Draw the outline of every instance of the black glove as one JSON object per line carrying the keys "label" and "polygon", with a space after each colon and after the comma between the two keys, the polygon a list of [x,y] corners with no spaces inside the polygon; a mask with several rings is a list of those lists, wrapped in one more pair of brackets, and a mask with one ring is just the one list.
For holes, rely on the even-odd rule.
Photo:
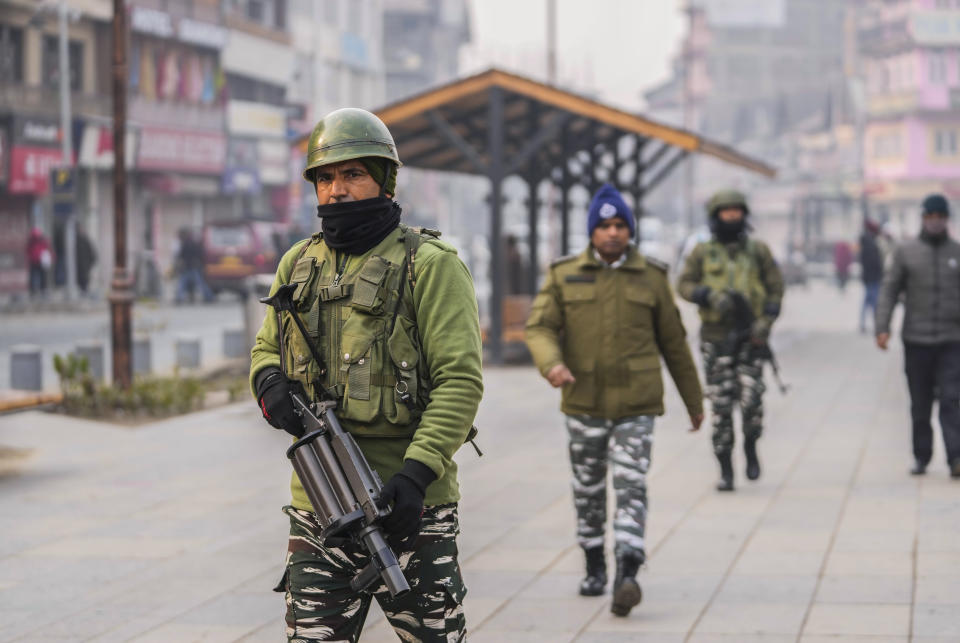
{"label": "black glove", "polygon": [[692,302],[697,304],[698,306],[706,308],[710,306],[710,300],[711,288],[708,286],[698,286],[693,292],[691,298]]}
{"label": "black glove", "polygon": [[411,548],[420,530],[426,487],[436,479],[436,475],[430,468],[418,461],[409,459],[404,461],[403,468],[388,481],[382,489],[377,505],[384,510],[392,501],[393,507],[390,513],[382,519],[381,524],[388,534],[388,542],[395,553]]}
{"label": "black glove", "polygon": [[290,380],[277,367],[268,367],[258,374],[256,380],[256,387],[259,404],[264,418],[275,428],[283,430],[296,437],[300,437],[304,434],[304,430],[301,419],[296,413],[290,394],[292,392],[303,392],[298,383]]}

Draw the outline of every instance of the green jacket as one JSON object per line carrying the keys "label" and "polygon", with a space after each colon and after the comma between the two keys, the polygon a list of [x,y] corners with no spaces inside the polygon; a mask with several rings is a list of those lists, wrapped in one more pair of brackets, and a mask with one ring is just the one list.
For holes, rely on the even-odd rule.
{"label": "green jacket", "polygon": [[[783,276],[768,246],[760,240],[745,239],[729,244],[722,244],[715,240],[698,244],[688,256],[677,285],[677,291],[685,300],[697,303],[696,294],[699,287],[707,286],[713,289],[730,288],[743,293],[751,304],[757,317],[764,316],[772,323],[779,314],[784,291]],[[716,342],[725,340],[734,323],[732,315],[725,317],[718,316],[715,311],[701,305],[700,312],[702,321],[701,338],[705,341]]]}
{"label": "green jacket", "polygon": [[[335,252],[324,243],[320,234],[295,245],[281,259],[271,292],[286,283],[303,282],[303,288],[295,293],[299,314],[310,332],[328,369],[321,379],[325,387],[336,390],[340,401],[337,414],[344,428],[353,434],[363,453],[384,482],[401,469],[404,459],[414,459],[428,466],[438,477],[427,489],[425,504],[434,505],[458,501],[457,467],[452,457],[465,440],[475,417],[482,393],[481,346],[477,305],[471,275],[450,245],[424,235],[416,252],[412,292],[404,262],[406,236],[414,233],[402,225],[367,253],[355,256]],[[268,366],[280,366],[275,312],[267,313],[252,350],[251,387],[259,371]],[[307,384],[321,373],[289,322],[285,333],[287,375]],[[398,378],[408,382],[418,407],[409,412],[394,392]],[[295,508],[312,510],[299,479],[293,474],[291,488]],[[335,290],[335,275],[342,269],[341,284],[351,284],[351,290]],[[401,293],[400,305],[395,305],[397,292]]]}
{"label": "green jacket", "polygon": [[701,387],[682,323],[663,267],[646,259],[631,246],[624,263],[615,269],[607,267],[595,258],[591,246],[579,255],[560,259],[551,266],[544,285],[534,301],[526,329],[526,341],[537,367],[544,376],[556,365],[563,363],[571,370],[577,382],[563,388],[561,408],[564,413],[614,419],[636,415],[662,415],[664,411],[660,358],[662,354],[690,415],[703,413]]}

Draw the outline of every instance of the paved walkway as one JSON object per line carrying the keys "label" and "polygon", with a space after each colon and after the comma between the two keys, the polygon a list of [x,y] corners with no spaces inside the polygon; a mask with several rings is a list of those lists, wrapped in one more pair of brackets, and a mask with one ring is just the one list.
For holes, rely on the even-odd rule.
{"label": "paved walkway", "polygon": [[[883,355],[853,331],[855,301],[827,290],[792,291],[778,336],[783,366],[794,389],[787,397],[768,392],[768,430],[761,444],[764,478],[749,485],[739,476],[737,493],[723,496],[712,490],[716,475],[707,431],[689,434],[676,396],[669,385],[668,415],[658,422],[650,483],[649,560],[641,575],[645,601],[625,620],[610,616],[607,597],[588,599],[574,595],[582,564],[575,546],[564,433],[554,392],[529,368],[489,369],[480,420],[485,457],[478,460],[470,448],[461,452],[463,490],[461,556],[469,591],[466,606],[472,642],[802,642],[957,642],[960,636],[960,482],[949,480],[939,444],[928,477],[911,479],[905,392],[899,350]],[[18,450],[0,481],[0,641],[281,641],[282,598],[268,591],[280,577],[286,526],[279,509],[286,499],[285,438],[262,425],[252,404],[242,404],[130,429],[35,412],[0,417],[0,445]],[[362,641],[396,641],[379,614],[372,614]]]}

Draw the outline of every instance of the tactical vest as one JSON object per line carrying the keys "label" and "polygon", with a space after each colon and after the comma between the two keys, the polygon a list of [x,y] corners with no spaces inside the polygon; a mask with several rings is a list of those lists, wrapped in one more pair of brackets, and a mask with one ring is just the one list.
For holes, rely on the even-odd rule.
{"label": "tactical vest", "polygon": [[298,285],[293,295],[297,310],[324,363],[317,364],[291,318],[284,319],[285,364],[288,376],[301,382],[310,395],[316,400],[322,386],[335,395],[338,401],[337,416],[350,432],[362,437],[407,437],[413,434],[429,399],[430,384],[417,331],[412,293],[415,282],[414,262],[419,245],[440,233],[401,226],[387,237],[392,243],[381,242],[355,272],[341,273],[335,262],[345,262],[345,254],[332,251],[317,234],[304,247],[294,265],[289,282]]}
{"label": "tactical vest", "polygon": [[[745,295],[756,318],[762,316],[766,295],[761,273],[760,262],[755,243],[748,238],[744,248],[738,251],[731,257],[725,245],[715,240],[706,242],[706,251],[703,261],[703,277],[702,284],[715,291],[734,290]],[[701,306],[700,315],[703,322],[717,324],[726,321],[725,316],[712,309]]]}

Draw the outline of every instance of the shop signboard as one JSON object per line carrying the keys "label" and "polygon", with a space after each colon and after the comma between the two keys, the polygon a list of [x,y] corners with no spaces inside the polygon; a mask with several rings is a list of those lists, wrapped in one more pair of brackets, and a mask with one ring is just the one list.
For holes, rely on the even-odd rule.
{"label": "shop signboard", "polygon": [[221,174],[225,166],[226,142],[223,136],[212,132],[191,131],[166,128],[145,127],[141,131],[137,154],[136,168],[140,170],[167,171],[207,174]]}

